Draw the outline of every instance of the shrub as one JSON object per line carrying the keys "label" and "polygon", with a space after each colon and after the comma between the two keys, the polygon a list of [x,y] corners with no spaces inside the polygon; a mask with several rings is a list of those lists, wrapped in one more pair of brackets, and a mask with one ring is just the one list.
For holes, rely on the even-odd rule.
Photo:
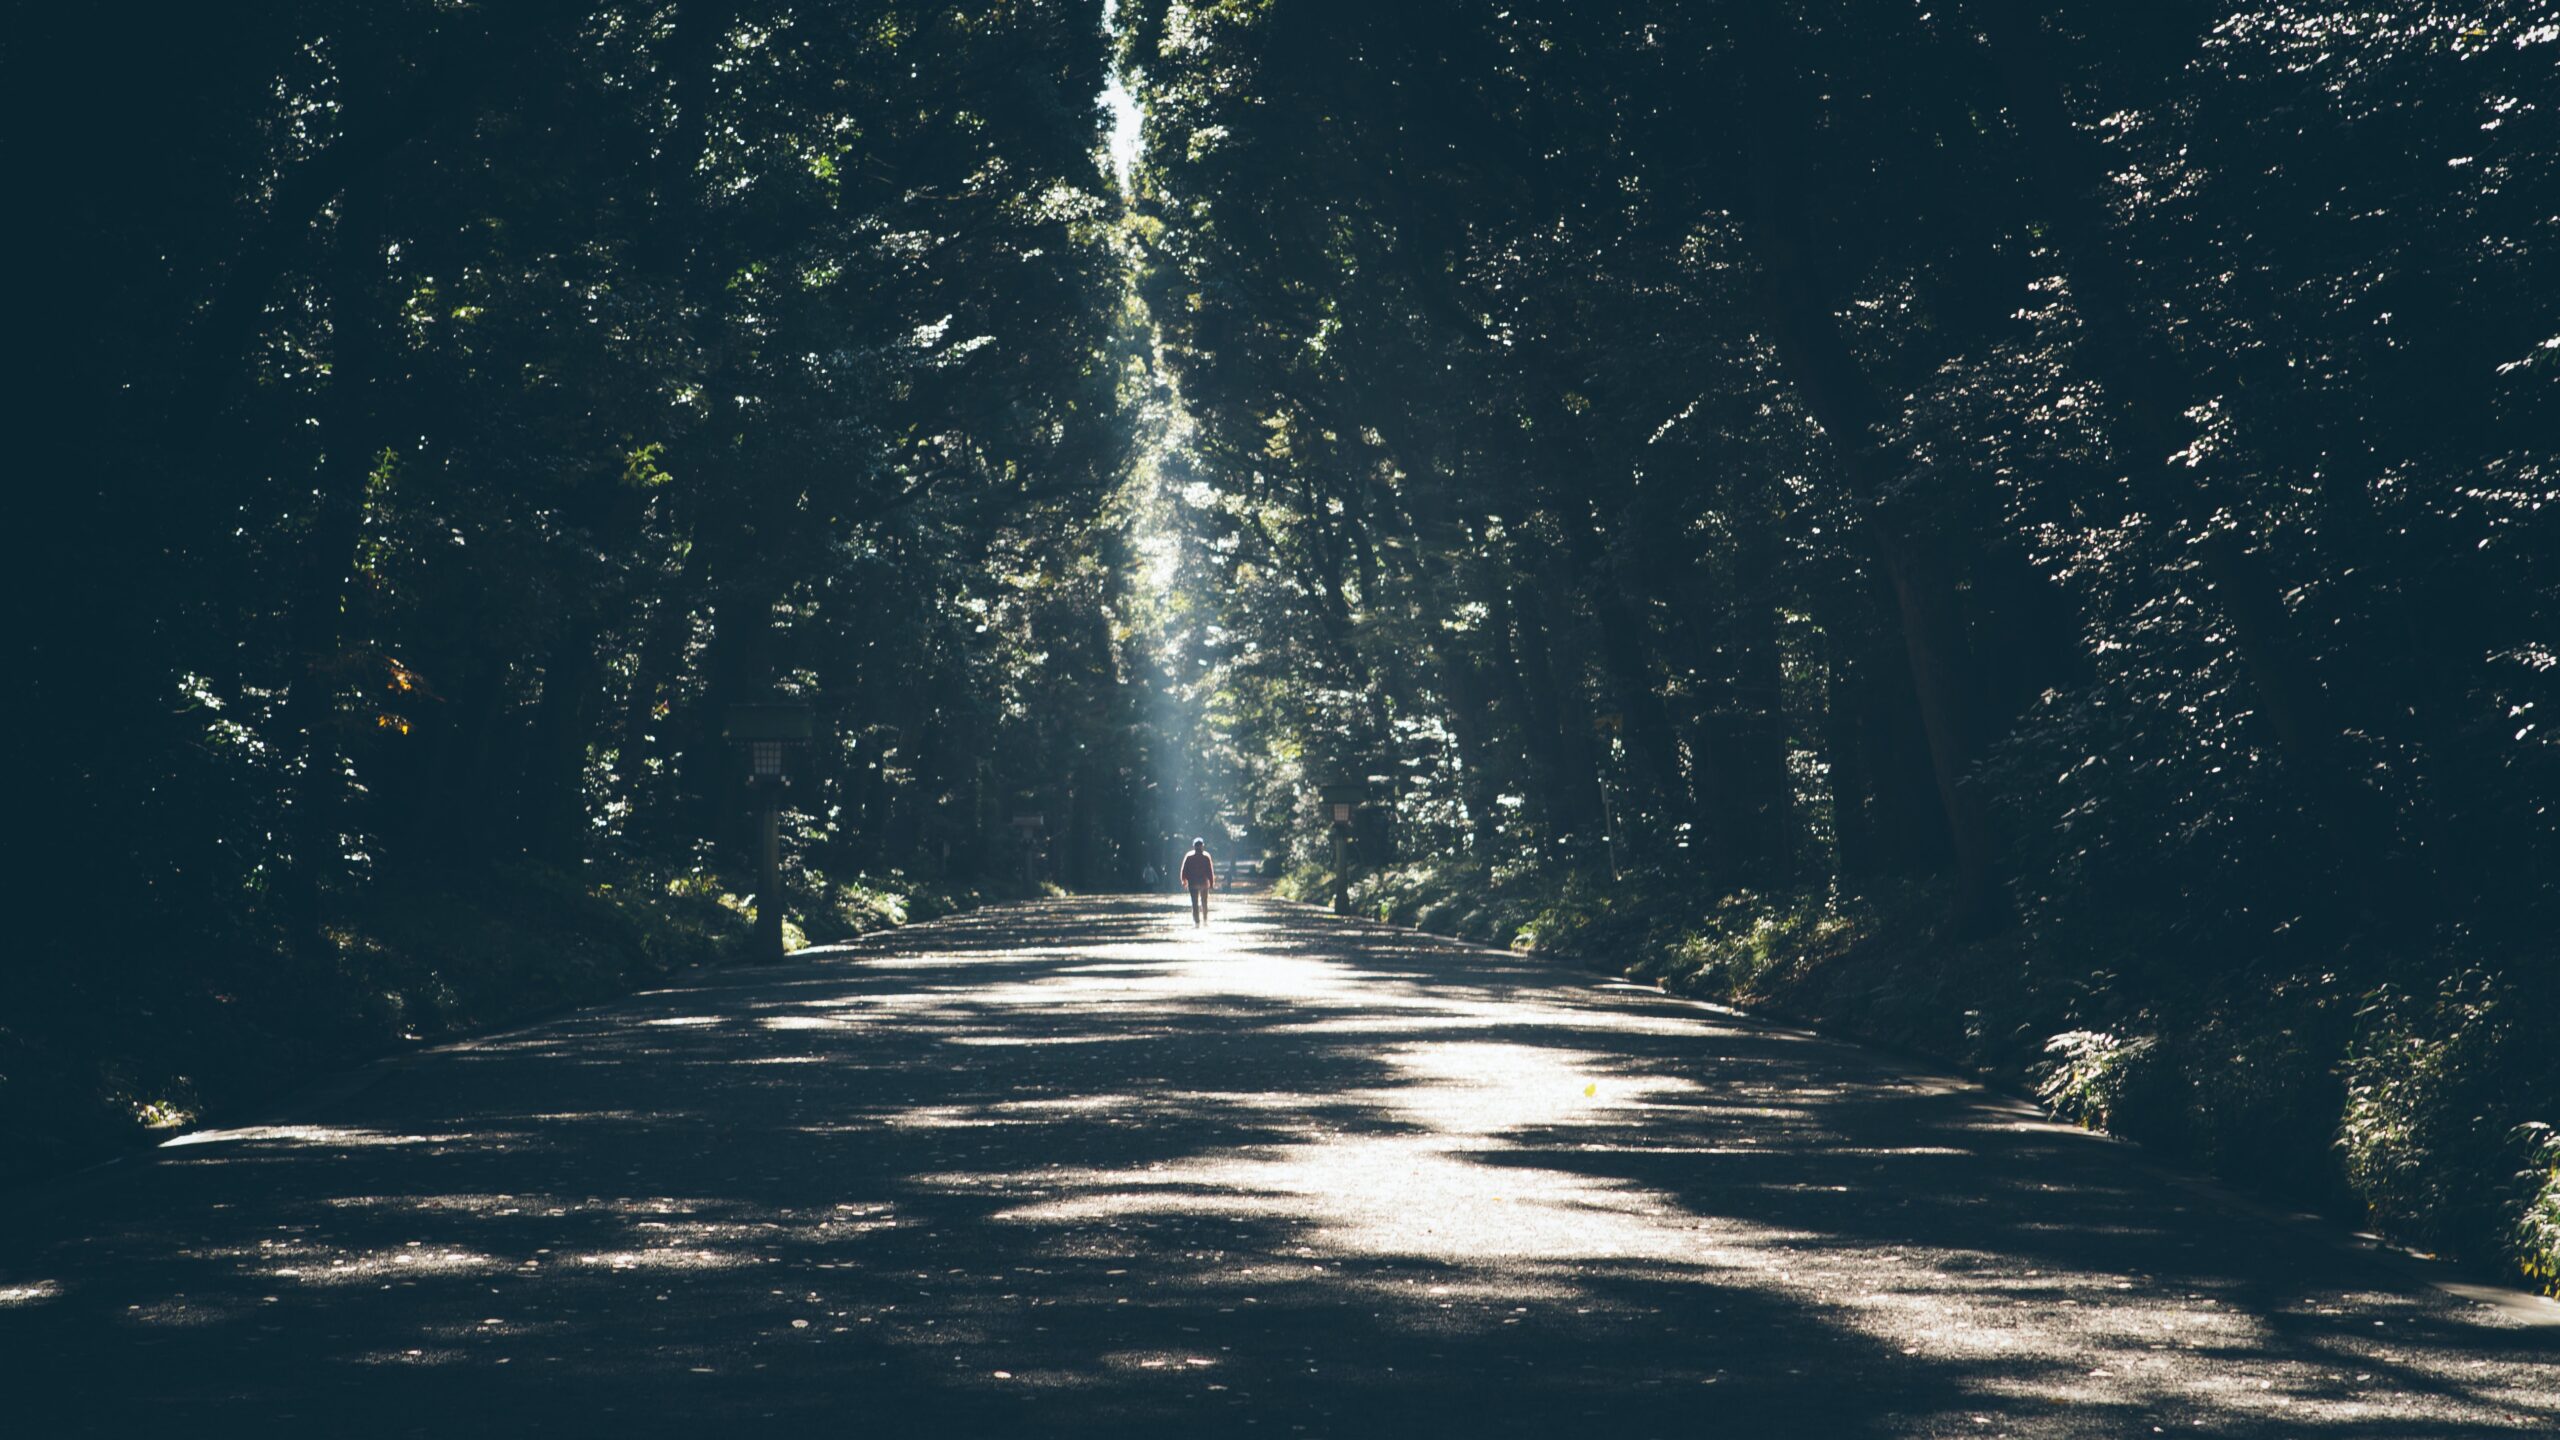
{"label": "shrub", "polygon": [[[2285,933],[2199,954],[2200,934],[2178,914],[2118,910],[2105,926],[2055,924],[2034,905],[2007,931],[1958,943],[1929,936],[1941,899],[1924,883],[1889,884],[1861,897],[1811,889],[1712,894],[1697,877],[1657,876],[1618,886],[1533,855],[1500,866],[1464,855],[1420,861],[1367,875],[1353,891],[1355,911],[1473,940],[1579,959],[1674,990],[1734,1002],[1956,1063],[1996,1082],[2028,1081],[2057,1117],[2139,1141],[2302,1203],[2342,1211],[2360,1203],[2380,1228],[2428,1248],[2514,1265],[2546,1290],[2560,1283],[2560,1053],[2525,1018],[2560,1013],[2560,966],[2518,963],[2499,969],[2464,960],[2493,948],[2481,934],[2409,954]],[[1309,899],[1329,895],[1329,876],[1303,866],[1288,882]],[[2373,988],[2375,976],[2454,976],[2451,981]]]}
{"label": "shrub", "polygon": [[2104,1031],[2077,1030],[2054,1035],[2044,1046],[2049,1061],[2037,1085],[2037,1094],[2055,1115],[2088,1128],[2111,1128],[2128,1100],[2144,1083],[2158,1051],[2156,1037],[2144,1036],[2128,1038]]}
{"label": "shrub", "polygon": [[2556,1197],[2547,1177],[2555,1154],[2545,1120],[2530,1109],[2552,1098],[2542,1087],[2551,1065],[2547,1033],[2524,1023],[2506,980],[2472,968],[2430,992],[2386,986],[2373,993],[2347,1064],[2347,1104],[2338,1139],[2349,1184],[2377,1221],[2427,1247],[2476,1252],[2505,1240],[2520,1246],[2513,1258],[2538,1279],[2548,1280]]}
{"label": "shrub", "polygon": [[[406,885],[382,885],[348,898],[321,945],[301,950],[272,935],[235,930],[219,965],[204,963],[209,943],[151,951],[117,979],[143,999],[124,1008],[103,1005],[78,971],[52,975],[41,1005],[18,1005],[0,1028],[0,1180],[83,1164],[205,1114],[216,1114],[335,1065],[554,1007],[603,1000],[680,969],[744,954],[749,908],[707,868],[670,875],[631,865],[599,878],[517,863]],[[833,883],[813,875],[798,893],[817,898],[786,920],[786,942],[841,938],[956,910],[978,898],[914,886],[895,875]]]}
{"label": "shrub", "polygon": [[2540,1121],[2519,1127],[2519,1137],[2529,1148],[2531,1162],[2518,1178],[2529,1196],[2514,1231],[2514,1249],[2520,1271],[2545,1294],[2560,1297],[2560,1132]]}

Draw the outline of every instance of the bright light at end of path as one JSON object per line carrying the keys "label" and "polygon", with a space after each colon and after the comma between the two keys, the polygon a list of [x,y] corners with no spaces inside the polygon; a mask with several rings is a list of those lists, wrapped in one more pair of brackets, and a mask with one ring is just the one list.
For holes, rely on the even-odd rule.
{"label": "bright light at end of path", "polygon": [[[1142,115],[1133,93],[1115,58],[1097,105],[1107,119],[1106,153],[1109,167],[1121,193],[1128,196],[1142,143]],[[1103,25],[1106,32],[1117,35],[1117,0],[1103,0]]]}
{"label": "bright light at end of path", "polygon": [[1256,955],[1255,942],[1264,935],[1266,927],[1248,918],[1239,918],[1235,905],[1221,905],[1224,896],[1213,894],[1209,919],[1205,926],[1196,926],[1191,922],[1188,897],[1175,897],[1166,905],[1166,924],[1179,942],[1186,957],[1203,956],[1248,960]]}

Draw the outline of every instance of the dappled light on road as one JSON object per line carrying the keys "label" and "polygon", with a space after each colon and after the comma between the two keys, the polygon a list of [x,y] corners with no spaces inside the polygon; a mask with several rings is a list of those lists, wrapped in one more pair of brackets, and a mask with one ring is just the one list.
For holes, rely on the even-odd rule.
{"label": "dappled light on road", "polygon": [[2300,1227],[2265,1222],[2147,1173],[2124,1149],[1887,1059],[1523,959],[1229,896],[1214,926],[1194,932],[1176,899],[1084,901],[1000,909],[770,970],[703,975],[628,1002],[426,1055],[309,1114],[183,1136],[139,1173],[98,1180],[15,1235],[0,1269],[0,1338],[44,1375],[84,1376],[145,1356],[143,1379],[58,1406],[102,1434],[223,1405],[323,1422],[364,1414],[370,1433],[447,1433],[456,1415],[505,1433],[666,1430],[842,1416],[984,1431],[1415,1433],[1455,1416],[1488,1433],[1551,1433],[1605,1418],[1611,1433],[1974,1434],[2472,1435],[2560,1424],[2547,1330],[2409,1284]]}
{"label": "dappled light on road", "polygon": [[401,1135],[351,1128],[291,1125],[197,1131],[168,1141],[166,1148],[209,1146],[253,1142],[262,1144],[311,1145],[342,1148],[443,1144],[483,1140],[489,1137],[461,1135]]}

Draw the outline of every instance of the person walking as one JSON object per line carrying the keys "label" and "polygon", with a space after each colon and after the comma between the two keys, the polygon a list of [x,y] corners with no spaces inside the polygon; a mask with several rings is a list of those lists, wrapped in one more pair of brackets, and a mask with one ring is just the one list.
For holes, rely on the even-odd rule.
{"label": "person walking", "polygon": [[1204,926],[1208,917],[1209,893],[1217,886],[1214,863],[1206,848],[1205,838],[1195,838],[1180,867],[1180,878],[1190,896],[1194,926]]}

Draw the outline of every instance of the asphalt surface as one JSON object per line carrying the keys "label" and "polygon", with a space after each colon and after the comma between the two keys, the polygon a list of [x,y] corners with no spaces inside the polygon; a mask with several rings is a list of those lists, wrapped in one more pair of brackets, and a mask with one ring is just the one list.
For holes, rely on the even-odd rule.
{"label": "asphalt surface", "polygon": [[2426,1437],[2560,1433],[2560,1328],[2438,1290],[2312,1226],[2267,1216],[2146,1168],[2127,1147],[2039,1121],[2010,1102],[1896,1061],[1533,961],[1240,898],[1200,933],[1170,896],[1009,906],[778,969],[724,973],[392,1065],[290,1105],[269,1124],[206,1132],[14,1207],[0,1236],[0,1433],[150,1435],[931,1435],[2147,1436]]}

